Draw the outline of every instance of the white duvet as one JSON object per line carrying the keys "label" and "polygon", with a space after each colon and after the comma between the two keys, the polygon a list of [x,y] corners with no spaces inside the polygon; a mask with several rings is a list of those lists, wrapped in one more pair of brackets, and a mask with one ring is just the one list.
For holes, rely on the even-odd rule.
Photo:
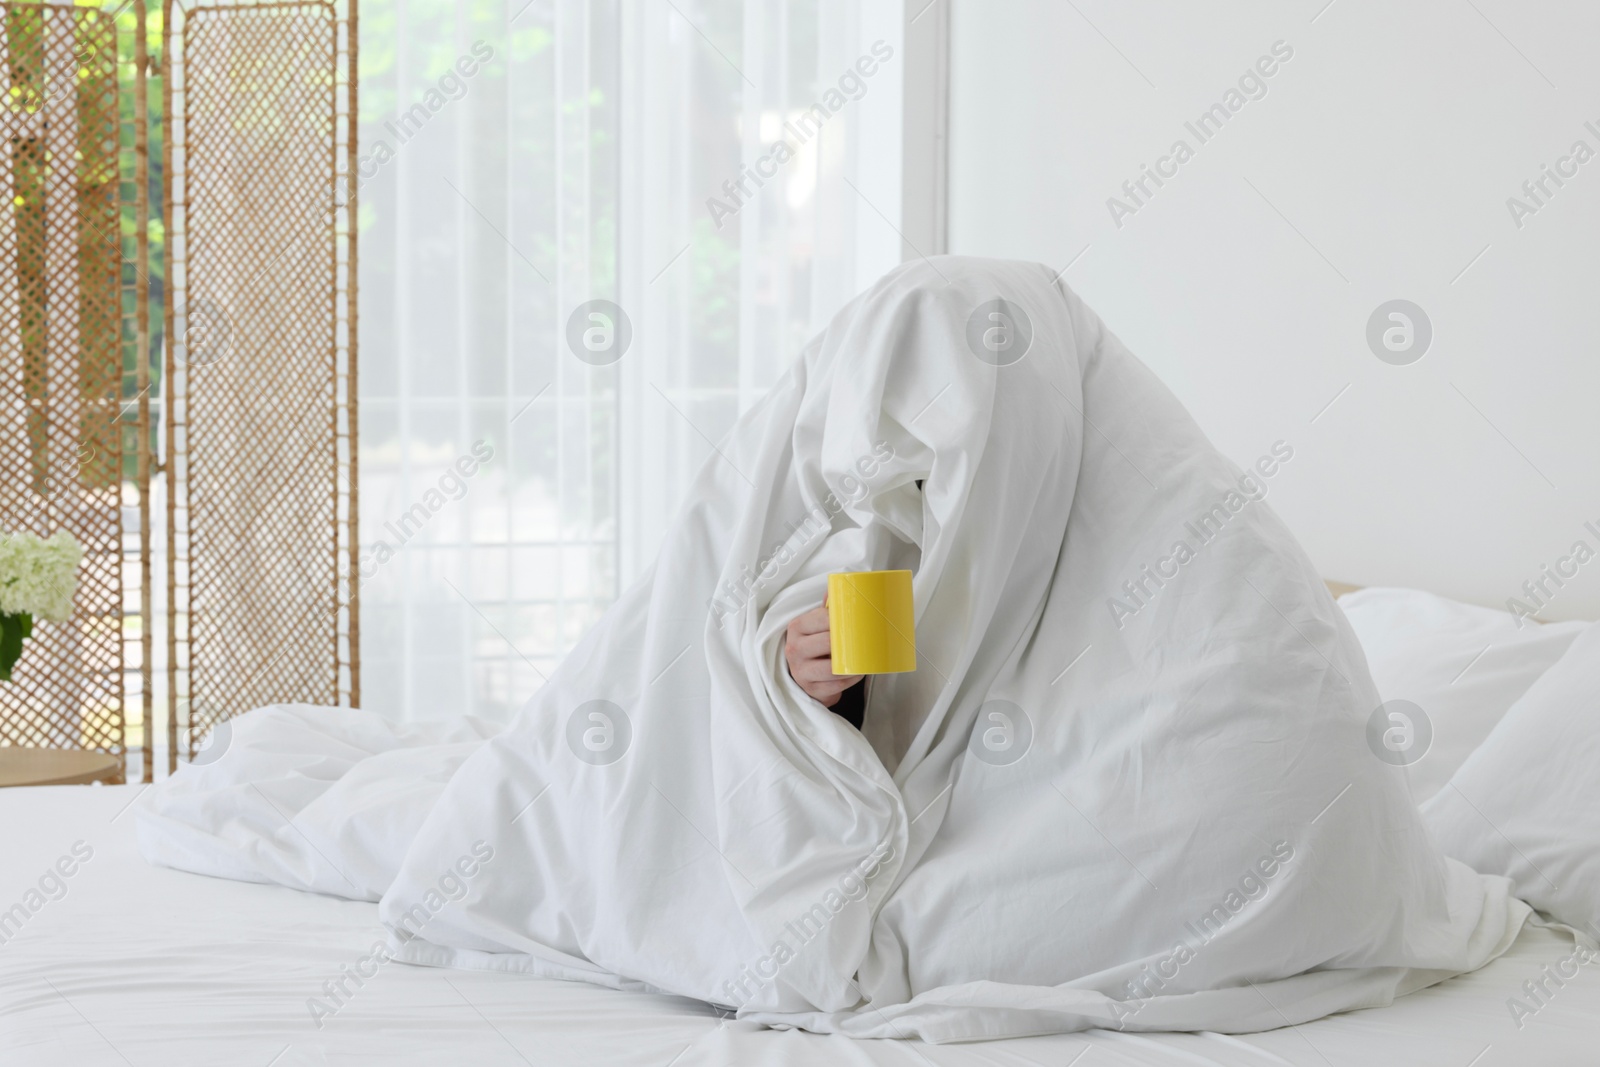
{"label": "white duvet", "polygon": [[[408,732],[352,710],[277,705],[237,718],[225,754],[158,787],[141,816],[141,847],[154,863],[379,901],[396,957],[415,963],[510,970],[663,990],[727,1006],[755,1021],[863,1036],[966,1040],[1088,1028],[1252,1031],[1378,1003],[1483,964],[1508,948],[1529,911],[1506,886],[1441,856],[1424,832],[1401,775],[1369,749],[1366,722],[1380,703],[1355,638],[1294,539],[1263,500],[1294,444],[1263,441],[1260,461],[1243,472],[1211,446],[1176,400],[1045,266],[944,257],[898,269],[846,307],[708,461],[651,572],[621,598],[503,733],[472,723]],[[788,676],[782,651],[786,623],[821,602],[829,571],[914,568],[919,669],[873,680],[863,733],[808,698]]]}

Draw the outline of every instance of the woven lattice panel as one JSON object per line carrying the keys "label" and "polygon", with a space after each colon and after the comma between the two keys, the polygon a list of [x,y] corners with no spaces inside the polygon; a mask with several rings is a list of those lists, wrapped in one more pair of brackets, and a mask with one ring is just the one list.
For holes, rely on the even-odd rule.
{"label": "woven lattice panel", "polygon": [[121,498],[122,446],[120,415],[122,294],[118,140],[120,124],[114,24],[110,18],[85,8],[14,4],[2,6],[7,83],[3,109],[8,208],[0,217],[0,395],[6,425],[0,436],[0,529],[49,535],[67,529],[85,549],[74,615],[65,624],[38,622],[9,684],[0,684],[0,742],[20,745],[100,749],[124,759],[124,660]]}
{"label": "woven lattice panel", "polygon": [[214,724],[251,708],[273,702],[350,703],[358,682],[352,649],[353,591],[348,585],[353,539],[353,349],[349,317],[352,238],[349,209],[329,203],[351,161],[348,23],[343,11],[324,2],[167,8],[171,297],[168,307],[170,609],[169,675],[174,721],[184,726],[176,747],[192,753]]}

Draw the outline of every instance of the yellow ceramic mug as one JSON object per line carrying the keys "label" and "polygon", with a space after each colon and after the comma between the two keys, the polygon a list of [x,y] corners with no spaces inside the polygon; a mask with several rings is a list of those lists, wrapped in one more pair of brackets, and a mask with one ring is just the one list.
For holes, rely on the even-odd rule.
{"label": "yellow ceramic mug", "polygon": [[832,669],[836,675],[881,674],[915,671],[916,665],[912,571],[906,570],[834,573],[829,575],[828,600]]}

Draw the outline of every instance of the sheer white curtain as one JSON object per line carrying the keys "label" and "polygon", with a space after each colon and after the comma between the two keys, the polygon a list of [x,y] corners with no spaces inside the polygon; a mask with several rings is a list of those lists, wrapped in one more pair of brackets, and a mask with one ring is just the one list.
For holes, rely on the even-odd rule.
{"label": "sheer white curtain", "polygon": [[510,714],[649,560],[689,481],[739,414],[763,394],[830,313],[900,259],[901,4],[808,0],[507,0],[364,0],[361,21],[361,463],[363,704],[401,718]]}

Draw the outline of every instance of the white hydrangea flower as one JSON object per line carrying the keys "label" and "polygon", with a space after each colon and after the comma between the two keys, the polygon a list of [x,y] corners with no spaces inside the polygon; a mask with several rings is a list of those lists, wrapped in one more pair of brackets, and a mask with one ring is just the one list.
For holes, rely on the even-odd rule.
{"label": "white hydrangea flower", "polygon": [[78,579],[77,571],[82,558],[82,548],[70,532],[61,531],[46,540],[27,532],[0,536],[0,614],[29,614],[36,618],[61,623],[71,616]]}

